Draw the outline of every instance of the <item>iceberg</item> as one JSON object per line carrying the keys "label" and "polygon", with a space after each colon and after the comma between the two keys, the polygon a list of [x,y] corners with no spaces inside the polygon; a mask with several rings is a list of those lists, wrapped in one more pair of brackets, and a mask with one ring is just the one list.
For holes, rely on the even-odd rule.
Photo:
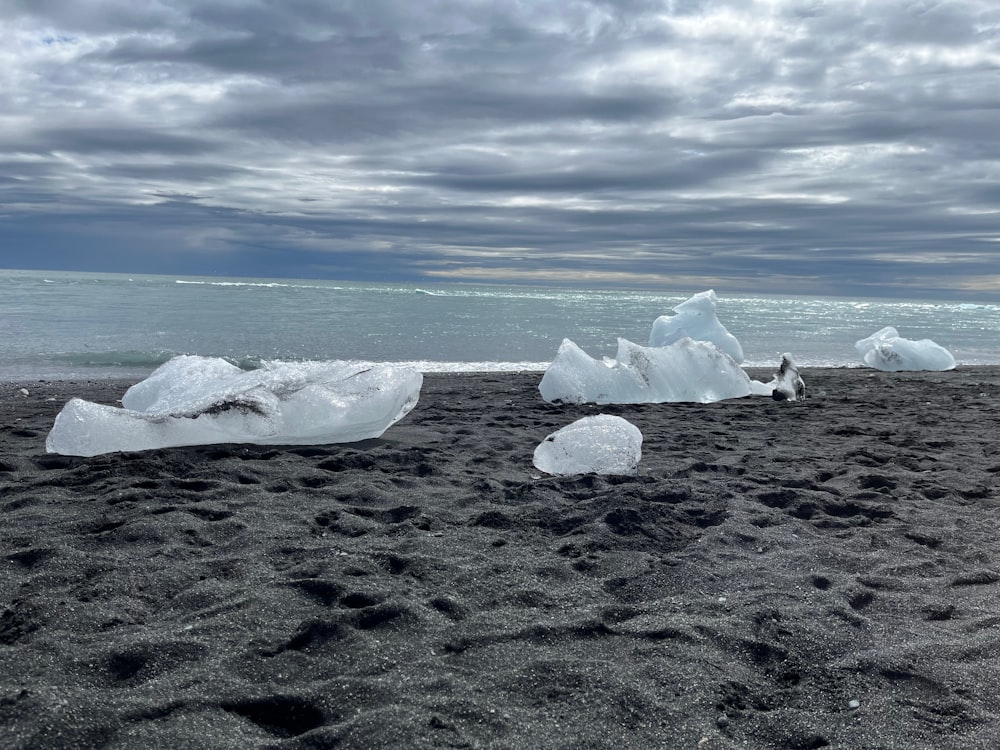
{"label": "iceberg", "polygon": [[673,308],[675,314],[661,316],[654,320],[649,337],[649,346],[654,347],[668,346],[686,337],[699,341],[710,341],[740,364],[744,358],[743,350],[738,340],[722,325],[716,314],[717,296],[713,289],[696,294]]}
{"label": "iceberg", "polygon": [[602,414],[580,419],[547,436],[535,449],[533,457],[533,466],[546,473],[556,475],[566,475],[590,473],[624,475],[635,475],[641,456],[642,434],[637,427],[621,417]]}
{"label": "iceberg", "polygon": [[543,375],[538,387],[543,399],[550,402],[607,404],[681,402],[705,403],[751,395],[750,378],[731,357],[712,343],[683,338],[671,345],[662,347],[644,347],[619,337],[617,355],[614,360],[597,360],[591,357],[571,340],[564,338],[555,358]]}
{"label": "iceberg", "polygon": [[186,355],[173,358],[124,394],[121,408],[71,398],[58,415],[46,441],[47,452],[87,457],[117,451],[136,451],[176,446],[227,443],[289,444],[323,444],[352,442],[381,436],[387,428],[405,416],[417,404],[423,376],[410,368],[338,362],[268,363],[258,370],[244,371],[221,359]]}
{"label": "iceberg", "polygon": [[857,341],[855,347],[865,364],[876,369],[884,371],[945,371],[955,368],[956,362],[953,356],[948,350],[929,339],[913,340],[902,338],[894,327],[886,326],[868,337]]}

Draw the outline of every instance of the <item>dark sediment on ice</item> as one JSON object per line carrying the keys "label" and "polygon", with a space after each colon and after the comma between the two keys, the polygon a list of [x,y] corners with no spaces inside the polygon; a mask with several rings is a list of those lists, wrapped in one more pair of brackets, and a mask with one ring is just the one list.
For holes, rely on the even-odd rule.
{"label": "dark sediment on ice", "polygon": [[[1000,746],[1000,523],[1000,367],[968,367],[945,373],[890,374],[860,369],[802,371],[811,397],[800,403],[753,397],[708,405],[554,406],[537,394],[538,374],[428,375],[417,408],[381,439],[346,445],[284,447],[223,445],[77,458],[45,454],[44,439],[58,410],[72,395],[113,404],[127,383],[0,383],[0,747],[9,748],[822,748],[994,748]],[[532,450],[548,434],[581,416],[618,413],[644,434],[643,459],[635,477],[545,477],[531,465]]]}

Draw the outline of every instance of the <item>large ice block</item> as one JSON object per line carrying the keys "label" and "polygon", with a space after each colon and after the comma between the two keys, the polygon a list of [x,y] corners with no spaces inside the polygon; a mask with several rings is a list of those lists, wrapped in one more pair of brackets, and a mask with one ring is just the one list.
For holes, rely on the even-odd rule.
{"label": "large ice block", "polygon": [[750,378],[730,356],[711,343],[684,338],[666,347],[643,347],[620,337],[615,360],[595,360],[569,339],[564,339],[553,362],[544,373],[539,388],[542,397],[550,402],[609,404],[613,403],[710,402],[751,395]]}
{"label": "large ice block", "polygon": [[134,451],[176,446],[221,443],[296,444],[321,444],[351,442],[381,436],[387,428],[411,411],[418,401],[423,375],[409,368],[329,362],[297,363],[270,363],[257,370],[245,371],[215,358],[187,356],[174,358],[125,393],[122,409],[72,398],[59,413],[45,443],[48,452],[85,456],[118,451]]}

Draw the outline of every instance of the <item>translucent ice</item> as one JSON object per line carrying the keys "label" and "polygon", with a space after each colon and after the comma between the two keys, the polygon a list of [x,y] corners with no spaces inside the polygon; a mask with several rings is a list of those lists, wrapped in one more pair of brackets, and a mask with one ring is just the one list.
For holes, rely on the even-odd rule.
{"label": "translucent ice", "polygon": [[50,453],[87,456],[117,451],[134,451],[176,446],[220,443],[319,444],[350,442],[377,437],[416,406],[422,382],[421,373],[406,368],[338,363],[269,363],[260,369],[246,372],[219,359],[185,356],[172,359],[125,393],[122,409],[72,398],[58,415],[45,443]]}
{"label": "translucent ice", "polygon": [[583,418],[547,436],[534,450],[533,465],[547,474],[566,475],[588,473],[634,475],[641,457],[642,434],[638,428],[621,417],[605,414]]}
{"label": "translucent ice", "polygon": [[742,362],[744,357],[742,348],[738,340],[722,325],[716,314],[717,297],[713,289],[695,295],[673,308],[675,315],[658,317],[653,323],[649,339],[649,346],[666,346],[674,343],[685,337],[698,341],[709,341],[728,354],[738,363]]}
{"label": "translucent ice", "polygon": [[710,343],[683,338],[671,345],[662,347],[644,347],[620,337],[615,360],[594,360],[568,338],[563,341],[554,360],[546,370],[539,385],[539,390],[545,401],[575,403],[614,403],[709,402],[751,395],[750,378],[730,356]]}
{"label": "translucent ice", "polygon": [[125,409],[144,412],[175,411],[197,408],[196,404],[202,400],[214,401],[220,396],[220,390],[239,389],[260,377],[261,371],[246,372],[224,359],[185,355],[175,357],[160,366],[144,380],[131,386],[120,400]]}
{"label": "translucent ice", "polygon": [[957,365],[953,355],[945,348],[928,339],[914,341],[900,337],[895,327],[888,326],[863,339],[856,342],[855,347],[865,364],[876,369],[886,371],[943,371],[952,369]]}

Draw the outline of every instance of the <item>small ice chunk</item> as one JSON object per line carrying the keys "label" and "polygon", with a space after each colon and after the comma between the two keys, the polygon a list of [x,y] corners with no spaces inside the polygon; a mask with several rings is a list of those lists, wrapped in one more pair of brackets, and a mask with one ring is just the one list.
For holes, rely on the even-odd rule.
{"label": "small ice chunk", "polygon": [[857,341],[855,347],[865,364],[876,369],[884,371],[944,371],[954,369],[956,365],[954,357],[948,350],[929,339],[913,340],[902,338],[894,327],[887,326],[868,337]]}
{"label": "small ice chunk", "polygon": [[29,391],[25,388],[18,389],[20,394],[26,397],[30,395]]}
{"label": "small ice chunk", "polygon": [[580,419],[547,436],[534,450],[533,465],[545,473],[556,475],[568,475],[589,473],[627,475],[635,474],[641,457],[642,434],[638,428],[623,418],[612,415],[601,414]]}
{"label": "small ice chunk", "polygon": [[616,358],[612,360],[595,360],[568,338],[563,341],[554,360],[543,375],[539,388],[542,397],[550,402],[610,404],[615,403],[710,402],[751,395],[750,378],[731,357],[711,343],[684,338],[668,346],[660,347],[644,347],[620,337]]}
{"label": "small ice chunk", "polygon": [[772,399],[779,401],[783,400],[794,401],[805,399],[805,384],[789,353],[784,353],[782,357],[778,372],[774,376],[772,392]]}
{"label": "small ice chunk", "polygon": [[72,398],[58,415],[45,443],[48,452],[69,455],[90,456],[117,451],[134,451],[176,446],[228,443],[287,444],[322,444],[352,442],[380,436],[386,429],[407,414],[416,405],[422,383],[421,373],[407,368],[326,362],[300,363],[269,363],[260,369],[246,372],[219,359],[185,356],[172,359],[124,395],[123,409]]}
{"label": "small ice chunk", "polygon": [[722,325],[716,314],[717,297],[713,289],[696,294],[673,308],[675,314],[658,317],[653,323],[649,339],[649,346],[668,346],[686,337],[699,341],[709,341],[728,354],[738,363],[743,362],[744,354],[739,341]]}
{"label": "small ice chunk", "polygon": [[798,369],[789,353],[784,353],[778,370],[770,381],[766,383],[751,379],[751,386],[752,394],[756,396],[769,396],[776,400],[799,400],[805,398],[805,384],[799,373]]}

